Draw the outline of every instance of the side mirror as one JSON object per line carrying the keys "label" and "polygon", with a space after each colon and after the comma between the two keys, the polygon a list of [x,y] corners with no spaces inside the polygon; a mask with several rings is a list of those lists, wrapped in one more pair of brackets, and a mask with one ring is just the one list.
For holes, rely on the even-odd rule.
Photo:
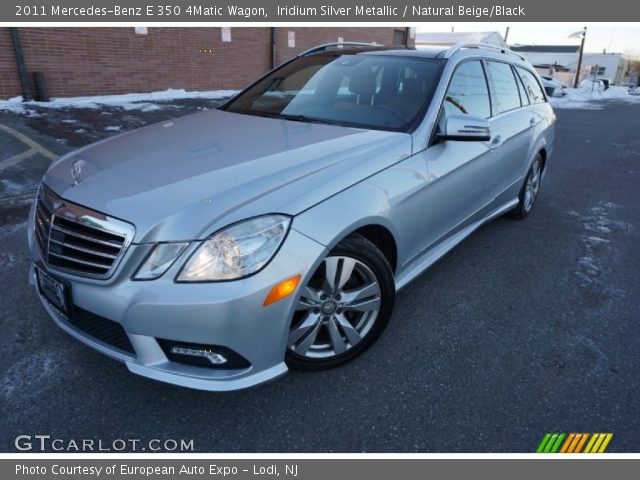
{"label": "side mirror", "polygon": [[491,135],[489,121],[484,118],[472,115],[458,114],[454,114],[446,118],[445,132],[438,135],[438,138],[442,140],[461,141],[490,141]]}

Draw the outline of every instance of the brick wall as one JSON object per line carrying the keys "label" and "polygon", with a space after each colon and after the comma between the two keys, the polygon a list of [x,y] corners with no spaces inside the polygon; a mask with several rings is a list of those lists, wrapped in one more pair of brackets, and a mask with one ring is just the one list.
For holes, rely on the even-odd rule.
{"label": "brick wall", "polygon": [[[331,42],[337,42],[340,36],[344,41],[367,42],[374,42],[384,45],[393,45],[394,30],[407,30],[403,27],[394,28],[376,27],[355,27],[333,28],[319,27],[315,28],[311,27],[283,27],[276,29],[276,33],[277,63],[280,63],[303,51],[320,44]],[[295,35],[295,48],[288,47],[288,32],[292,31]]]}
{"label": "brick wall", "polygon": [[[48,94],[53,97],[146,92],[171,88],[182,88],[190,90],[239,89],[267,70],[271,63],[271,28],[235,27],[231,29],[231,43],[222,42],[220,28],[149,28],[146,35],[136,34],[133,27],[102,28],[28,28],[18,28],[30,79],[35,71],[44,73]],[[368,41],[391,45],[395,29],[382,27],[370,28],[361,27],[329,28],[322,27],[292,28],[276,28],[276,57],[278,64],[310,46],[337,40],[340,36],[346,41]],[[9,29],[0,27],[0,98],[8,98],[22,94]],[[288,48],[288,31],[295,31],[295,48]]]}

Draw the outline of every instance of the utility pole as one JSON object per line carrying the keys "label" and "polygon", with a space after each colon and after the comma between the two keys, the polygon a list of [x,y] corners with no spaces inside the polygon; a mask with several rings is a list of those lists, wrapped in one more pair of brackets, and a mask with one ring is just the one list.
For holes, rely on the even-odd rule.
{"label": "utility pole", "polygon": [[581,38],[581,44],[580,48],[576,74],[574,84],[574,88],[578,88],[579,79],[582,66],[583,57],[585,40],[586,37],[587,27],[585,26],[582,33]]}
{"label": "utility pole", "polygon": [[18,69],[19,80],[23,91],[23,100],[28,101],[33,99],[31,92],[27,69],[20,40],[19,31],[17,27],[10,27],[9,30],[13,43],[15,59]]}

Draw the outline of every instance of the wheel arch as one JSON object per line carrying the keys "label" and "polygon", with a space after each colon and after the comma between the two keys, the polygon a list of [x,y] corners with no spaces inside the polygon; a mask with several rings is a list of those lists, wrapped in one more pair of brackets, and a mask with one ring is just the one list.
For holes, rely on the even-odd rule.
{"label": "wheel arch", "polygon": [[396,241],[392,233],[385,227],[379,224],[369,224],[360,227],[349,234],[359,234],[360,235],[375,245],[383,254],[389,263],[394,274],[395,274],[397,267],[397,246]]}
{"label": "wheel arch", "polygon": [[541,157],[542,163],[542,169],[543,173],[546,168],[547,160],[547,156],[548,156],[546,147],[543,146],[539,148],[538,153]]}
{"label": "wheel arch", "polygon": [[295,217],[292,226],[296,230],[323,245],[330,251],[342,240],[355,233],[361,235],[376,246],[386,258],[394,274],[397,274],[403,258],[404,253],[403,234],[398,224],[393,219],[393,202],[388,192],[369,182],[363,182],[337,195],[332,197]]}

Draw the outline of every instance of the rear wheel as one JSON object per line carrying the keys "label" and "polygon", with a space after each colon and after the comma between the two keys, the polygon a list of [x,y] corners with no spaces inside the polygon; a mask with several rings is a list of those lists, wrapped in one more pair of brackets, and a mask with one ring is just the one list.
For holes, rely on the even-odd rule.
{"label": "rear wheel", "polygon": [[535,158],[527,174],[525,181],[519,194],[519,204],[508,214],[513,218],[520,219],[525,217],[530,213],[537,198],[539,192],[543,167],[541,154],[538,153]]}
{"label": "rear wheel", "polygon": [[302,290],[289,332],[286,360],[291,367],[304,370],[318,370],[335,367],[351,360],[359,355],[374,343],[386,327],[392,312],[395,295],[392,271],[386,259],[377,247],[360,235],[352,235],[340,242],[323,261]]}

